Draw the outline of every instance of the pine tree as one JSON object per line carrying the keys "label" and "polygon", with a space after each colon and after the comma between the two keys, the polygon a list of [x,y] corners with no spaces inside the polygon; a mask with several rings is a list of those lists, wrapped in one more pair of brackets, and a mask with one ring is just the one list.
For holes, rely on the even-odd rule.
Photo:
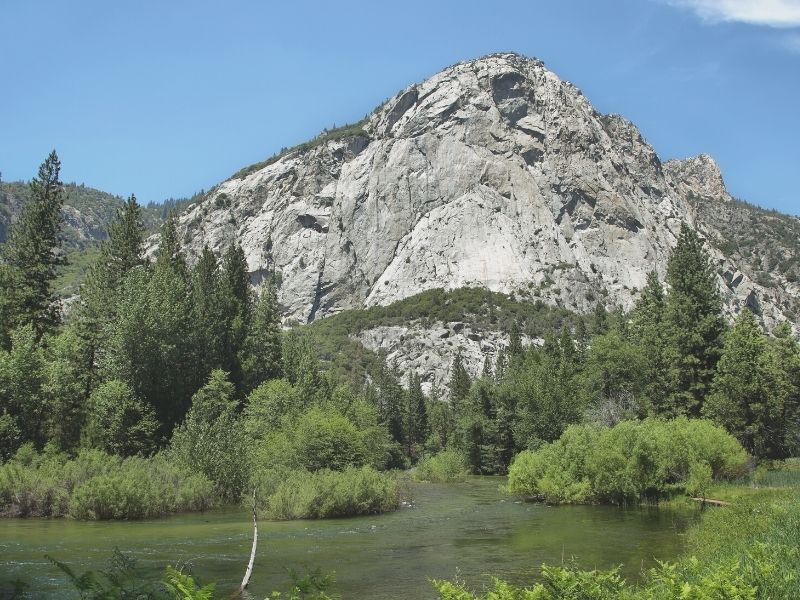
{"label": "pine tree", "polygon": [[414,373],[409,373],[408,380],[408,391],[407,395],[408,405],[406,412],[407,416],[407,425],[406,427],[409,444],[422,444],[428,439],[429,432],[427,409],[427,400],[421,386],[421,380],[418,374]]}
{"label": "pine tree", "polygon": [[282,337],[279,306],[274,281],[270,278],[262,285],[262,290],[255,307],[251,326],[240,360],[244,374],[246,392],[254,389],[263,382],[270,379],[282,377]]}
{"label": "pine tree", "polygon": [[0,347],[8,347],[12,329],[31,323],[38,340],[45,333],[53,330],[60,321],[60,311],[51,285],[57,274],[57,268],[66,262],[58,250],[61,214],[64,198],[63,186],[60,180],[60,162],[54,150],[39,168],[38,175],[30,182],[30,199],[24,208],[20,220],[11,227],[10,236],[2,248],[2,263],[0,267]]}
{"label": "pine tree", "polygon": [[630,336],[633,342],[637,346],[644,361],[644,397],[642,403],[650,414],[657,416],[675,416],[668,401],[671,392],[670,367],[668,359],[666,328],[666,298],[663,287],[658,278],[657,272],[653,271],[648,276],[647,281],[632,313],[632,322],[630,330]]}
{"label": "pine tree", "polygon": [[239,361],[241,352],[244,346],[247,335],[250,330],[253,307],[253,295],[250,288],[250,279],[245,255],[241,246],[237,243],[230,246],[224,254],[222,260],[221,283],[222,311],[225,317],[227,330],[224,342],[222,368],[230,373],[230,378],[237,390],[242,391],[243,387],[243,377],[242,367]]}
{"label": "pine tree", "polygon": [[775,388],[776,379],[770,369],[767,340],[751,311],[745,308],[726,337],[723,352],[718,364],[711,394],[704,405],[704,414],[717,422],[734,435],[750,453],[758,457],[769,456],[774,433],[773,426],[781,416],[782,407]]}
{"label": "pine tree", "polygon": [[[87,280],[81,288],[81,301],[76,311],[79,335],[89,344],[90,351],[94,354],[103,343],[100,337],[102,331],[115,319],[117,308],[117,295],[127,273],[132,269],[145,264],[143,253],[144,227],[141,214],[141,209],[134,195],[131,195],[118,211],[116,219],[108,228],[108,238],[100,245],[100,255],[89,271]],[[89,359],[91,365],[95,360]]]}
{"label": "pine tree", "polygon": [[198,370],[204,379],[214,369],[221,369],[225,364],[225,343],[228,325],[224,311],[224,302],[217,259],[207,244],[203,249],[191,273],[191,299],[192,321],[195,332],[195,346]]}
{"label": "pine tree", "polygon": [[159,245],[156,255],[156,265],[163,268],[168,267],[186,279],[187,273],[186,262],[181,250],[181,243],[178,236],[177,225],[177,216],[173,210],[167,217],[161,227]]}
{"label": "pine tree", "polygon": [[519,325],[515,319],[512,325],[509,339],[508,356],[511,362],[512,362],[523,354],[523,349]]}
{"label": "pine tree", "polygon": [[450,371],[449,389],[450,395],[450,401],[456,414],[461,403],[467,398],[471,385],[471,379],[464,366],[461,351],[462,350],[458,350],[452,364]]}
{"label": "pine tree", "polygon": [[402,447],[406,447],[406,433],[405,424],[407,420],[405,413],[406,402],[405,393],[399,381],[396,369],[384,363],[379,374],[378,387],[378,410],[380,422],[385,425],[393,441]]}
{"label": "pine tree", "polygon": [[694,230],[683,224],[677,245],[668,263],[667,278],[670,289],[666,305],[666,319],[669,353],[674,389],[671,399],[671,413],[675,415],[683,414],[694,416],[701,414],[704,398],[710,391],[714,370],[720,355],[723,334],[725,327],[721,312],[722,302],[710,261],[700,238]]}

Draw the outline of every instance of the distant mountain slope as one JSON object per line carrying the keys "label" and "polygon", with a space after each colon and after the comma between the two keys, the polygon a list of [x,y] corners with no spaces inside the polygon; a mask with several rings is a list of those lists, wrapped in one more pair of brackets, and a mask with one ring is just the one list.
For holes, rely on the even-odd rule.
{"label": "distant mountain slope", "polygon": [[[61,295],[68,296],[76,293],[96,255],[98,244],[105,239],[108,226],[113,220],[122,202],[122,198],[81,184],[70,183],[65,185],[65,201],[62,215],[64,220],[62,229],[63,247],[69,262],[62,270],[56,285]],[[21,182],[0,182],[0,243],[6,242],[12,225],[18,218],[29,195],[29,184]],[[143,221],[148,231],[155,231],[172,209],[178,211],[185,210],[188,205],[202,197],[202,193],[188,199],[168,200],[159,204],[150,203],[143,208]]]}

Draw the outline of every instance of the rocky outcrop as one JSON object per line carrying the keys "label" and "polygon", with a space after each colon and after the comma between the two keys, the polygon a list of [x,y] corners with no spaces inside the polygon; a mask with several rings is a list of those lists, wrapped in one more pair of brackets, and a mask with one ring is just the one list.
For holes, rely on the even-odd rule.
{"label": "rocky outcrop", "polygon": [[[705,155],[663,164],[632,123],[617,115],[600,115],[576,87],[547,70],[541,62],[512,54],[499,54],[455,65],[420,84],[408,87],[377,109],[354,135],[324,137],[220,184],[182,215],[180,223],[189,252],[197,256],[204,243],[220,251],[236,239],[243,245],[254,282],[273,269],[280,274],[280,297],[287,317],[306,322],[347,309],[390,303],[428,289],[479,286],[587,313],[597,303],[630,307],[652,269],[662,274],[683,220],[709,233],[714,227],[696,211],[696,197],[713,202],[730,201],[717,165]],[[755,283],[749,270],[714,245],[712,249],[729,312],[756,301],[768,324],[781,318],[785,308],[774,289]]]}
{"label": "rocky outcrop", "polygon": [[[380,326],[362,332],[355,336],[364,347],[376,353],[384,355],[388,363],[396,367],[403,376],[402,383],[406,386],[408,373],[414,373],[420,376],[423,390],[428,394],[435,388],[441,398],[447,396],[452,366],[457,353],[461,352],[463,365],[472,378],[480,377],[487,357],[494,370],[500,349],[508,349],[509,341],[507,333],[496,331],[482,331],[461,322],[426,324],[412,322],[405,326]],[[542,339],[530,339],[523,335],[523,345],[544,343]]]}

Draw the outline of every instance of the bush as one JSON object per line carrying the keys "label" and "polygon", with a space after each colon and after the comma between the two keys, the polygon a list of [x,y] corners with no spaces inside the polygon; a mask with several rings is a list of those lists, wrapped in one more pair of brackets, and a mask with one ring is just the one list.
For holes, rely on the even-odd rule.
{"label": "bush", "polygon": [[170,465],[162,455],[151,458],[132,457],[125,459],[94,449],[81,451],[77,458],[71,459],[65,454],[46,449],[44,453],[38,454],[28,444],[19,450],[13,459],[0,468],[0,512],[6,516],[69,516],[79,519],[128,519],[154,517],[185,510],[205,510],[214,501],[213,486],[205,477],[187,474]]}
{"label": "bush", "polygon": [[366,466],[359,468],[350,467],[340,472],[326,469],[314,472],[303,471],[262,473],[259,479],[261,484],[257,493],[259,504],[264,514],[273,519],[309,519],[339,517],[381,513],[396,509],[399,503],[398,485],[394,477]]}
{"label": "bush", "polygon": [[468,465],[464,457],[459,451],[452,450],[445,450],[433,456],[424,459],[420,461],[413,475],[417,480],[438,483],[465,481],[469,473]]}
{"label": "bush", "polygon": [[656,500],[682,491],[686,492],[708,487],[708,479],[719,480],[741,477],[747,471],[747,455],[736,440],[722,429],[707,421],[682,418],[672,421],[647,420],[623,422],[611,428],[573,424],[555,443],[545,445],[536,451],[524,451],[516,457],[509,471],[508,489],[511,493],[552,503],[612,502],[619,503]]}

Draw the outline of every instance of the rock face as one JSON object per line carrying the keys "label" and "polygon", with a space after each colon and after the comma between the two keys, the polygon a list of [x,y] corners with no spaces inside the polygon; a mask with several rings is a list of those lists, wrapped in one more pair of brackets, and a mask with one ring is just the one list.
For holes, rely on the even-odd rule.
{"label": "rock face", "polygon": [[[237,239],[243,245],[254,282],[273,269],[281,276],[280,298],[287,317],[306,322],[347,309],[394,302],[428,289],[478,286],[587,312],[598,302],[631,307],[650,270],[662,275],[683,220],[695,225],[713,241],[714,223],[698,218],[697,202],[731,203],[718,167],[708,155],[663,164],[632,123],[619,116],[599,114],[575,86],[558,78],[538,60],[502,53],[455,65],[422,83],[406,88],[374,112],[355,135],[322,137],[258,169],[221,183],[182,215],[180,223],[190,254],[198,255],[204,243],[219,251]],[[735,262],[711,245],[729,312],[756,301],[768,325],[783,317],[790,296],[780,280],[769,288],[755,283],[746,259]]]}

